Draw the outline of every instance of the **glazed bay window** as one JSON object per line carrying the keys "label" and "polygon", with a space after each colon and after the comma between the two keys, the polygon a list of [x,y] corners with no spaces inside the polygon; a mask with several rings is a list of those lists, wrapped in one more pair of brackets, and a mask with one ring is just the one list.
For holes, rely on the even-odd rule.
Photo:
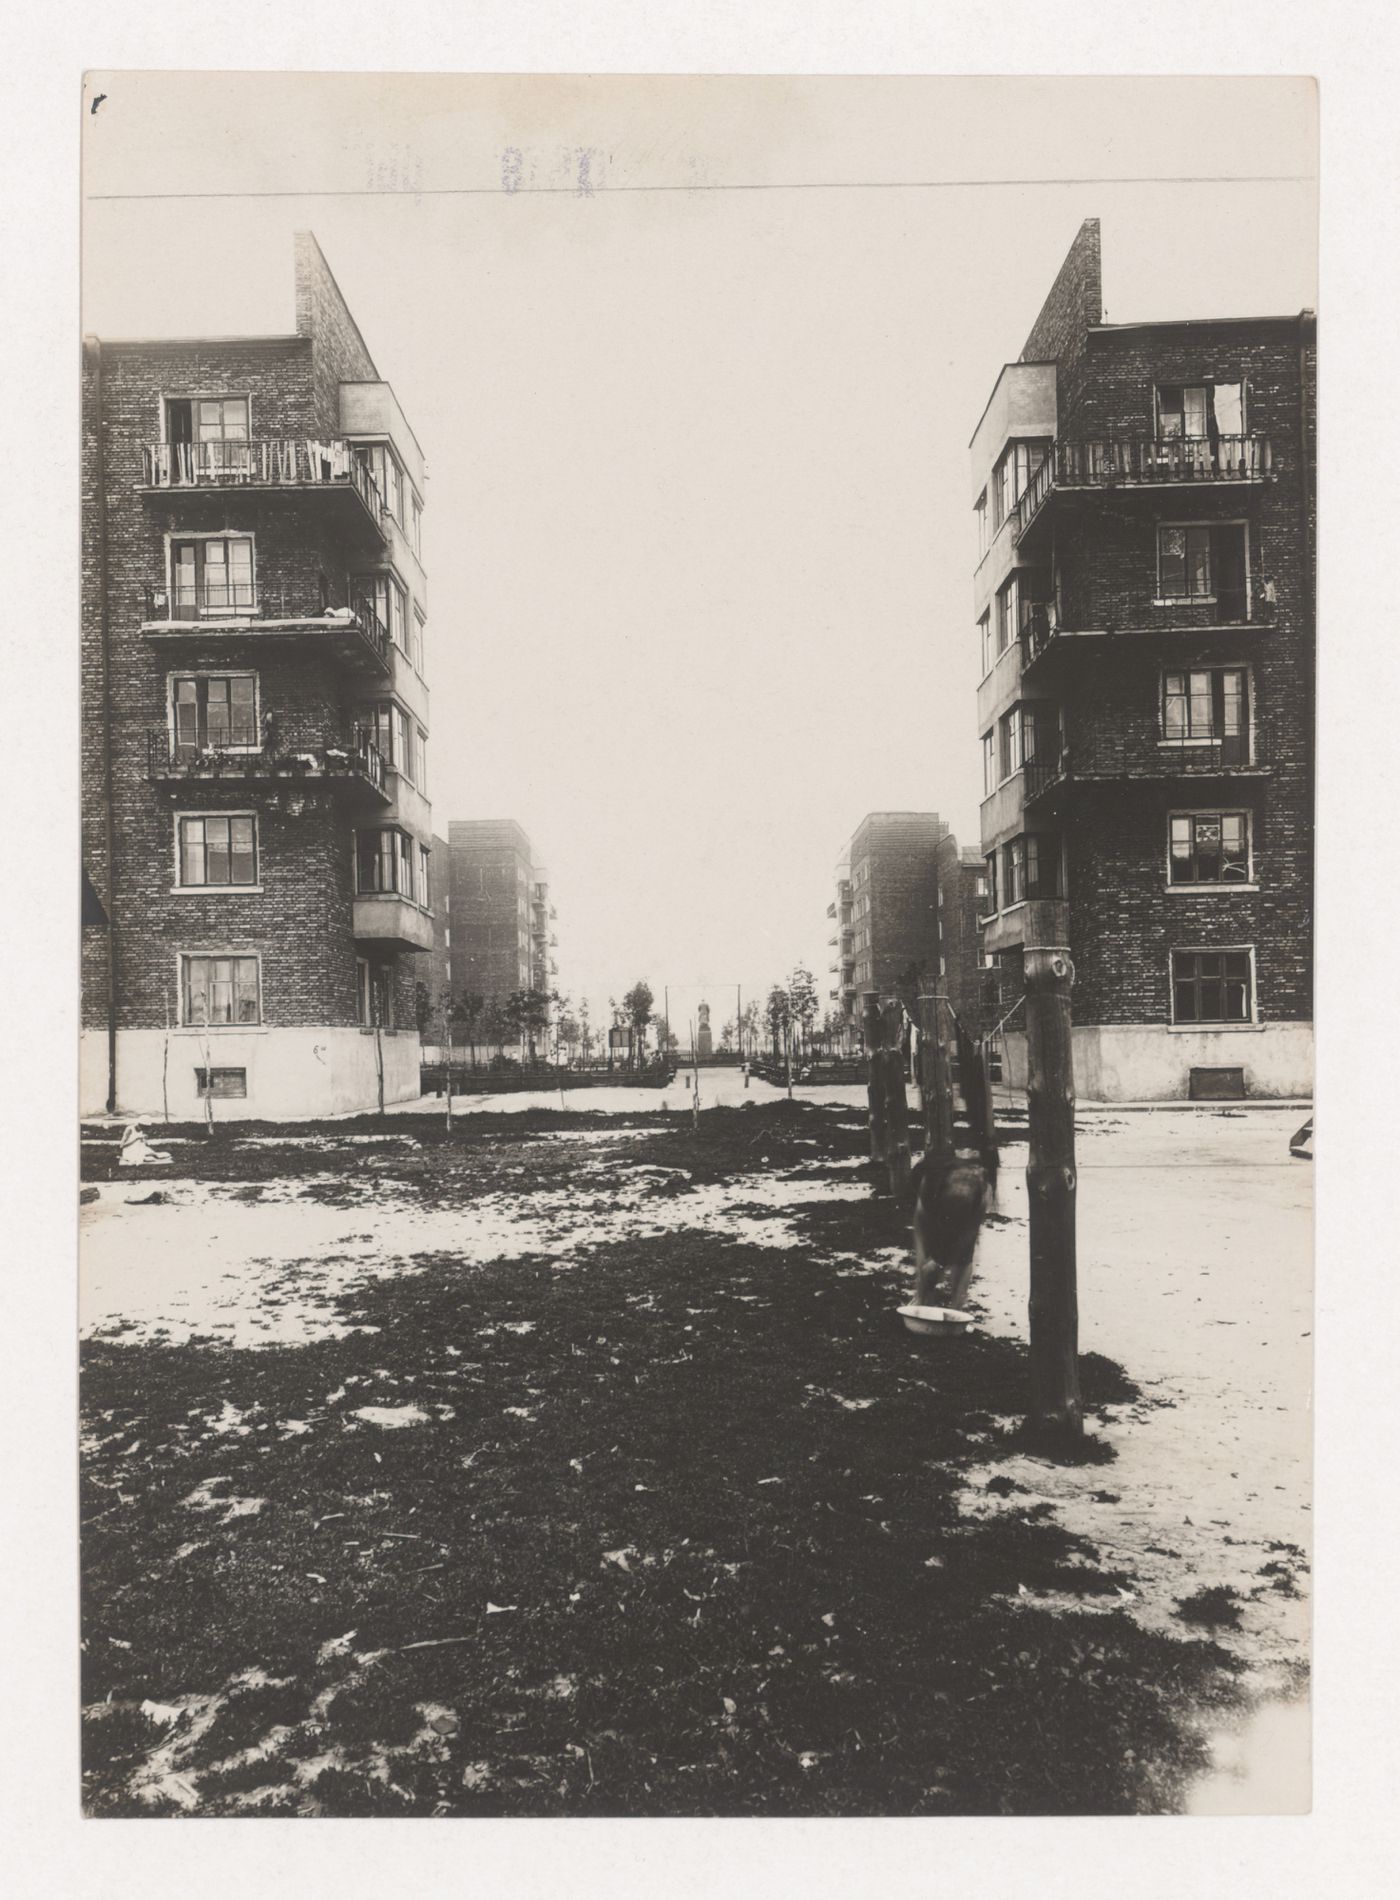
{"label": "glazed bay window", "polygon": [[400,526],[404,526],[404,497],[405,481],[397,460],[386,444],[356,444],[353,452],[361,464],[367,469],[377,486],[386,509],[392,514]]}
{"label": "glazed bay window", "polygon": [[1049,448],[1045,441],[1016,441],[1008,445],[995,470],[992,487],[994,528],[999,528],[1004,520],[1014,511],[1016,504],[1045,460]]}
{"label": "glazed bay window", "polygon": [[985,857],[985,878],[978,881],[983,891],[978,905],[980,912],[983,916],[994,914],[998,909],[998,871],[997,852],[992,852]]}
{"label": "glazed bay window", "polygon": [[1171,958],[1173,1023],[1182,1024],[1247,1023],[1253,1018],[1252,959],[1248,948],[1222,951],[1173,951]]}
{"label": "glazed bay window", "polygon": [[997,657],[1005,652],[1015,637],[1016,625],[1015,581],[1008,581],[995,596],[995,649]]}
{"label": "glazed bay window", "polygon": [[1169,879],[1173,886],[1243,884],[1249,880],[1249,821],[1247,811],[1216,811],[1173,814],[1169,820]]}
{"label": "glazed bay window", "polygon": [[1164,673],[1163,682],[1162,730],[1165,741],[1184,745],[1202,742],[1215,742],[1221,748],[1222,762],[1248,763],[1250,752],[1248,674],[1239,666]]}
{"label": "glazed bay window", "polygon": [[1160,524],[1157,530],[1157,599],[1160,604],[1181,602],[1217,605],[1216,620],[1233,622],[1247,619],[1249,600],[1247,534],[1242,523],[1217,524]]}
{"label": "glazed bay window", "polygon": [[185,954],[181,956],[181,1023],[189,1027],[213,1027],[257,1024],[261,1021],[258,960],[255,955]]}
{"label": "glazed bay window", "polygon": [[238,674],[178,676],[171,682],[174,754],[177,759],[191,759],[206,751],[237,748],[256,749],[259,744],[256,701],[256,675]]}
{"label": "glazed bay window", "polygon": [[252,536],[201,536],[170,542],[171,606],[175,617],[227,615],[231,613],[251,613],[256,605]]}
{"label": "glazed bay window", "polygon": [[1060,894],[1060,854],[1056,839],[1029,834],[1011,840],[1003,848],[1004,900],[1007,907],[1029,900],[1056,899]]}
{"label": "glazed bay window", "polygon": [[1008,778],[1026,765],[1054,763],[1059,753],[1059,728],[1058,707],[1026,702],[1014,707],[1001,718],[999,732],[999,764],[1002,779]]}
{"label": "glazed bay window", "polygon": [[390,639],[401,651],[405,650],[406,599],[403,590],[391,575],[381,572],[362,577],[361,584],[372,602],[380,624],[386,631]]}
{"label": "glazed bay window", "polygon": [[396,826],[358,832],[356,844],[356,887],[359,894],[392,894],[401,896],[412,902],[422,902],[417,893],[415,840]]}
{"label": "glazed bay window", "polygon": [[256,886],[258,879],[256,820],[254,814],[202,814],[177,817],[179,885],[182,889],[229,889]]}

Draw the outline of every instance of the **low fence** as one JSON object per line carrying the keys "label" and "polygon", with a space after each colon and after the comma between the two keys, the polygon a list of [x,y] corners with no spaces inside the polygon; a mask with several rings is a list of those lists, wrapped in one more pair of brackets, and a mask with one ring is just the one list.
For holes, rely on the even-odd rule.
{"label": "low fence", "polygon": [[[629,1072],[600,1070],[577,1071],[560,1068],[518,1069],[473,1068],[454,1062],[451,1069],[452,1095],[530,1092],[562,1092],[567,1094],[600,1088],[660,1089],[675,1077],[675,1068],[645,1070],[640,1075]],[[447,1066],[441,1062],[420,1064],[421,1093],[442,1096],[446,1090]]]}

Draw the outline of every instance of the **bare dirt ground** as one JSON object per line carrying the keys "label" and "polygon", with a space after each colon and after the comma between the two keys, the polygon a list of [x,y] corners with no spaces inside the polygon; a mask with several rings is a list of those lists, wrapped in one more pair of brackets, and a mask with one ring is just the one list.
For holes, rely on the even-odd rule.
{"label": "bare dirt ground", "polygon": [[87,1802],[92,1813],[658,1815],[1165,1812],[1200,1803],[1232,1723],[1299,1675],[1305,1628],[1308,1286],[1305,1164],[1277,1164],[1276,1117],[1089,1118],[1081,1132],[1081,1296],[1091,1459],[1069,1467],[1029,1456],[1015,1429],[1025,1400],[1023,1148],[1011,1147],[975,1293],[983,1323],[957,1344],[912,1340],[893,1314],[908,1285],[900,1211],[871,1188],[861,1116],[845,1101],[789,1104],[767,1091],[692,1119],[673,1090],[665,1106],[476,1107],[449,1132],[439,1112],[333,1124],[161,1130],[171,1166],[120,1170],[113,1129],[86,1130],[83,1268],[84,1703]]}

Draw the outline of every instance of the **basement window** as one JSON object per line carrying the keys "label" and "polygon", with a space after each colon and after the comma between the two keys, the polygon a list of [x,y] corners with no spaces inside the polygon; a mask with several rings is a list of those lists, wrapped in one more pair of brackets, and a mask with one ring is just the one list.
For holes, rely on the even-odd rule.
{"label": "basement window", "polygon": [[195,1068],[196,1090],[200,1098],[221,1099],[247,1098],[247,1068],[235,1067]]}

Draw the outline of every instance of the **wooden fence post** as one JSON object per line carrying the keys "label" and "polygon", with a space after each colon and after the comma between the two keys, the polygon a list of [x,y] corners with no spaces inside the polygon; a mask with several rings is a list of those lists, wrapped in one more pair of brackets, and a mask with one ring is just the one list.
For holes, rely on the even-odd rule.
{"label": "wooden fence post", "polygon": [[1035,1431],[1053,1439],[1078,1440],[1083,1430],[1079,1387],[1076,1264],[1076,1183],[1070,991],[1075,973],[1066,948],[1028,945],[1024,951],[1028,1069],[1030,1290],[1029,1296],[1031,1423]]}
{"label": "wooden fence post", "polygon": [[888,1117],[883,1056],[883,1022],[879,1006],[878,993],[868,990],[862,997],[862,1027],[867,1060],[870,1145],[872,1161],[878,1163],[886,1161],[888,1151]]}
{"label": "wooden fence post", "polygon": [[911,1173],[907,1098],[901,1033],[903,1012],[900,1002],[894,1001],[884,1007],[884,1061],[886,1077],[887,1148],[886,1155],[891,1195],[900,1203],[907,1197]]}

